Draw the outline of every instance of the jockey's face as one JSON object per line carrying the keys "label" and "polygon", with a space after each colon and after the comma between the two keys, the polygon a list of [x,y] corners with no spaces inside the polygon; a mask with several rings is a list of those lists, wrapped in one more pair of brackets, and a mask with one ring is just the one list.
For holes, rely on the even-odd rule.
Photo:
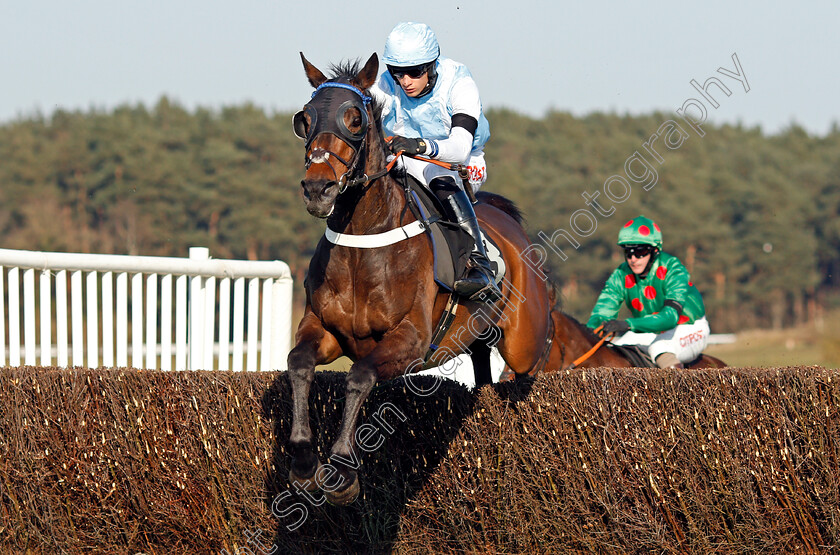
{"label": "jockey's face", "polygon": [[638,275],[642,274],[647,267],[648,264],[652,255],[650,252],[642,257],[638,257],[637,254],[627,255],[626,258],[628,264],[631,270],[634,274]]}
{"label": "jockey's face", "polygon": [[418,77],[414,78],[407,74],[403,74],[398,81],[405,94],[410,97],[416,97],[425,89],[429,82],[429,77],[428,72],[425,72]]}

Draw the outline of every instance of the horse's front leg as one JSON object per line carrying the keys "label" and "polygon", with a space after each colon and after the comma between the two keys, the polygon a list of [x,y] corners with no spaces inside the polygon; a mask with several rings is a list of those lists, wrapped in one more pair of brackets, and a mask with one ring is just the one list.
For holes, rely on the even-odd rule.
{"label": "horse's front leg", "polygon": [[298,486],[308,491],[316,491],[315,475],[318,468],[318,461],[309,416],[309,401],[310,389],[314,376],[316,365],[329,363],[337,359],[343,353],[335,337],[324,328],[320,320],[311,312],[307,311],[298,328],[295,347],[289,352],[288,361],[293,400],[292,423],[289,446],[292,459],[289,477],[292,484],[297,482]]}
{"label": "horse's front leg", "polygon": [[329,472],[324,473],[328,478],[320,485],[329,501],[336,505],[346,505],[353,502],[358,495],[360,489],[357,471],[361,461],[361,453],[357,450],[356,439],[357,421],[361,408],[373,387],[379,379],[390,379],[403,374],[422,354],[421,340],[414,323],[404,320],[401,324],[386,334],[369,355],[358,360],[351,368],[347,375],[344,413],[339,434],[331,450]]}

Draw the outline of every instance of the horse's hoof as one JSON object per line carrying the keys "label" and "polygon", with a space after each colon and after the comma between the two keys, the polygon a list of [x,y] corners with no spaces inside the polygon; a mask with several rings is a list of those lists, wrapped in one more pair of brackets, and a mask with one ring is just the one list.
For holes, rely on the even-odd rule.
{"label": "horse's hoof", "polygon": [[347,487],[337,491],[325,491],[324,494],[328,502],[333,505],[344,506],[351,504],[357,499],[360,491],[360,483],[357,474],[351,483]]}
{"label": "horse's hoof", "polygon": [[308,477],[299,476],[295,473],[293,467],[289,472],[289,481],[294,487],[296,483],[298,488],[307,492],[312,493],[316,492],[319,488],[316,482],[315,477],[321,466],[319,462],[314,472]]}
{"label": "horse's hoof", "polygon": [[509,370],[503,370],[498,379],[499,383],[512,382],[515,380],[515,373]]}

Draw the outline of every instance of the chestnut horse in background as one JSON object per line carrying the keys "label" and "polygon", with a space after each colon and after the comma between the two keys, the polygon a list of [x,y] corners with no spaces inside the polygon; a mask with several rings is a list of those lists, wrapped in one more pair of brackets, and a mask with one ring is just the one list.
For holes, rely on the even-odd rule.
{"label": "chestnut horse in background", "polygon": [[[561,352],[559,364],[551,370],[570,368],[576,360],[587,353],[603,339],[591,329],[571,316],[555,308],[551,313],[555,331],[554,343],[558,345]],[[604,343],[588,357],[573,366],[577,368],[618,367],[631,367],[636,366],[618,351],[610,347],[608,343]],[[697,358],[684,366],[691,369],[708,368],[722,368],[727,366],[722,360],[706,354],[702,354]],[[510,381],[514,379],[515,375],[509,368],[505,367],[498,381]]]}
{"label": "chestnut horse in background", "polygon": [[[378,76],[379,61],[375,53],[360,70],[358,63],[333,68],[331,79],[301,56],[308,81],[316,89],[309,103],[294,118],[296,134],[305,139],[305,175],[301,183],[308,213],[327,220],[328,231],[318,244],[305,281],[306,305],[288,361],[293,397],[293,420],[289,443],[291,459],[290,481],[311,492],[321,487],[330,502],[343,505],[354,501],[359,491],[355,437],[360,409],[376,383],[420,370],[451,294],[439,288],[434,279],[432,243],[427,233],[408,234],[416,218],[408,205],[405,189],[395,174],[386,170],[386,145],[381,129],[380,114],[368,91]],[[492,305],[460,300],[454,321],[432,357],[434,367],[463,352],[475,341],[483,342],[483,353],[491,339],[514,374],[522,375],[560,366],[561,352],[554,338],[548,286],[519,256],[530,245],[517,208],[498,194],[480,193],[475,208],[482,230],[496,242],[508,268],[501,288],[504,297]],[[320,465],[309,416],[309,397],[316,366],[329,363],[344,355],[354,361],[347,375],[342,422],[327,465]],[[385,246],[366,248],[342,246],[328,240],[329,234],[368,237],[399,229],[405,236]],[[477,377],[477,385],[489,382],[489,372]]]}

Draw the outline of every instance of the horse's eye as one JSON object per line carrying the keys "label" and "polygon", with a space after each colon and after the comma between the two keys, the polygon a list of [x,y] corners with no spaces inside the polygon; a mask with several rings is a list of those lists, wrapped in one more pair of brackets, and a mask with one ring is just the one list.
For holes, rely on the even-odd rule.
{"label": "horse's eye", "polygon": [[306,139],[311,125],[311,115],[304,110],[302,110],[293,115],[293,128],[296,135],[297,136],[302,139]]}
{"label": "horse's eye", "polygon": [[360,128],[362,124],[362,120],[360,111],[356,108],[351,108],[345,112],[344,117],[345,124],[348,129],[355,132]]}

